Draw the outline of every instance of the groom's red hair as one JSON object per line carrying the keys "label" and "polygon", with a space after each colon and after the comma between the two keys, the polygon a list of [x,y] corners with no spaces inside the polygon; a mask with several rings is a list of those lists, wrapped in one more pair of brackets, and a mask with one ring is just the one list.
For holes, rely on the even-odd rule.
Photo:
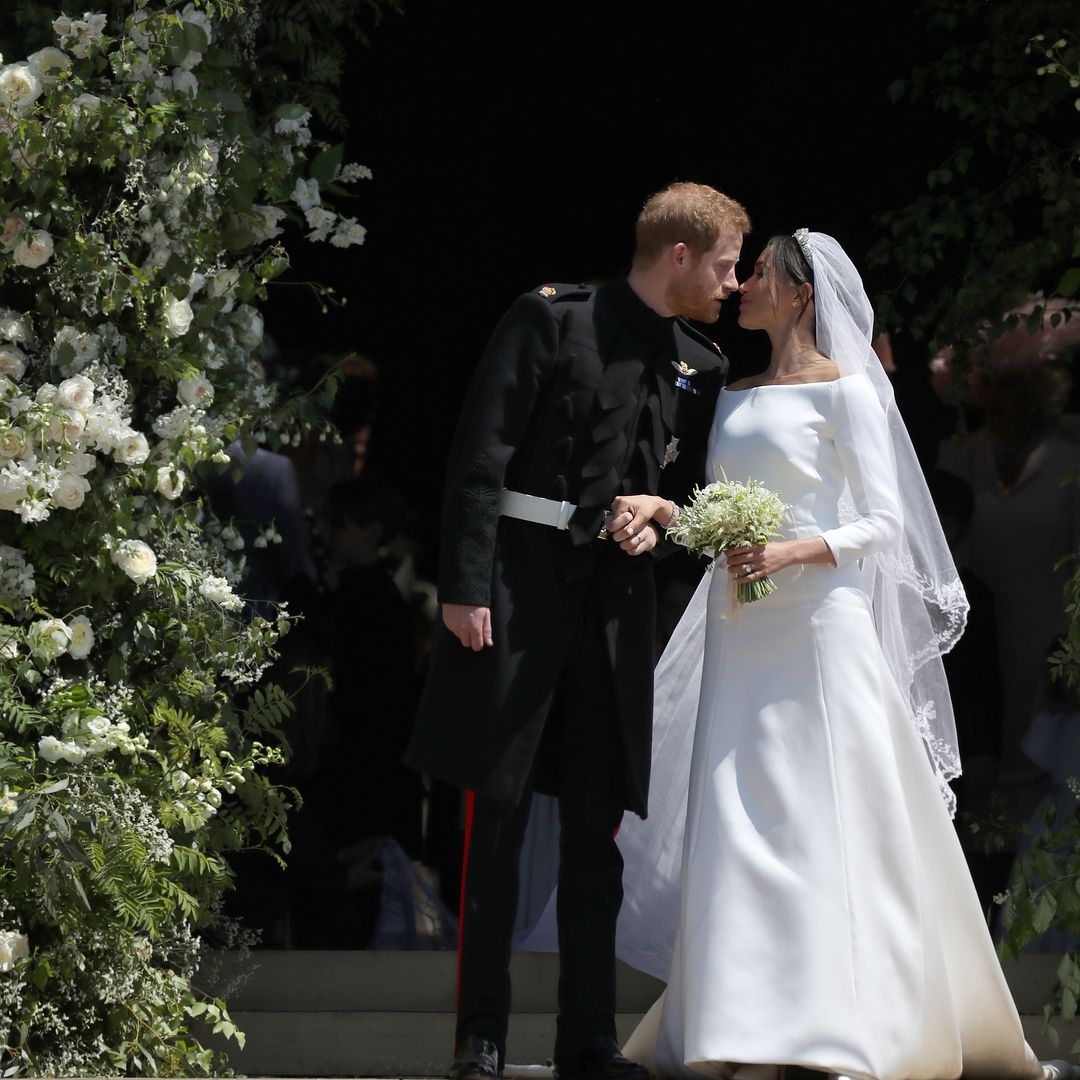
{"label": "groom's red hair", "polygon": [[713,248],[722,234],[733,232],[746,235],[751,229],[749,216],[742,205],[712,187],[692,182],[677,182],[650,197],[640,212],[636,225],[635,261],[650,262],[663,252],[678,243],[685,243],[694,256],[700,256]]}

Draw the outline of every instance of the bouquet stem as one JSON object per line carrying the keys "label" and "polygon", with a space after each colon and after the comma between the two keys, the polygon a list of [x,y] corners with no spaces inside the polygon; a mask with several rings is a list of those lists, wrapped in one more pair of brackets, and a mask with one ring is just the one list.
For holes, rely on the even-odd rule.
{"label": "bouquet stem", "polygon": [[748,583],[742,582],[737,583],[737,603],[749,603],[760,599],[775,591],[777,587],[769,576]]}

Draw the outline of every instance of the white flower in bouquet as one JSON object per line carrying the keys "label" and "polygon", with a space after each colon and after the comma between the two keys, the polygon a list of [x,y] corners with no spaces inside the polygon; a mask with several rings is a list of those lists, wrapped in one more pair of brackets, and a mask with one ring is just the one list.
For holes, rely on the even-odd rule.
{"label": "white flower in bouquet", "polygon": [[130,426],[120,414],[115,402],[96,402],[87,415],[85,439],[102,451],[112,451],[131,431]]}
{"label": "white flower in bouquet", "polygon": [[202,580],[199,586],[200,593],[207,599],[219,605],[226,610],[237,610],[243,607],[243,601],[233,591],[227,580],[221,577],[209,575]]}
{"label": "white flower in bouquet", "polygon": [[43,383],[38,389],[35,395],[35,399],[39,404],[50,405],[55,403],[58,390],[56,385],[49,383]]}
{"label": "white flower in bouquet", "polygon": [[179,299],[170,295],[164,302],[163,309],[166,331],[169,337],[176,338],[184,336],[190,328],[193,317],[193,312],[190,304],[187,299]]}
{"label": "white flower in bouquet", "polygon": [[24,934],[13,931],[0,930],[0,972],[6,972],[12,970],[16,962],[29,956],[29,944],[28,937]]}
{"label": "white flower in bouquet", "polygon": [[294,202],[305,212],[312,207],[320,205],[321,201],[318,181],[314,179],[305,179],[301,178],[297,180],[291,196]]}
{"label": "white flower in bouquet", "polygon": [[131,465],[139,465],[146,461],[149,454],[149,445],[145,435],[130,428],[119,433],[113,452],[114,459],[122,464]]}
{"label": "white flower in bouquet", "polygon": [[232,525],[226,525],[221,532],[221,538],[223,543],[228,550],[236,551],[240,551],[244,549],[245,543],[241,534]]}
{"label": "white flower in bouquet", "polygon": [[262,317],[258,310],[249,305],[243,304],[236,309],[233,319],[237,341],[246,349],[254,349],[262,343],[264,331],[264,326]]}
{"label": "white flower in bouquet", "polygon": [[101,41],[108,18],[102,13],[85,12],[82,19],[73,19],[62,15],[53,22],[53,28],[59,37],[62,45],[70,50],[76,57],[83,59],[88,56],[90,48]]}
{"label": "white flower in bouquet", "polygon": [[54,660],[67,651],[72,636],[66,624],[56,618],[47,618],[34,621],[27,630],[27,644],[32,656],[46,662]]}
{"label": "white flower in bouquet", "polygon": [[[0,793],[0,817],[8,817],[15,813],[18,807],[18,803],[17,799],[6,783]],[[3,631],[0,627],[0,655],[2,655],[2,649]]]}
{"label": "white flower in bouquet", "polygon": [[67,624],[70,635],[70,642],[67,650],[73,658],[78,660],[85,659],[90,653],[94,645],[95,637],[91,623],[88,617],[83,615],[77,615]]}
{"label": "white flower in bouquet", "polygon": [[20,240],[15,245],[12,252],[15,261],[21,266],[32,269],[38,268],[45,264],[50,259],[54,252],[54,243],[49,233],[42,229],[34,229],[29,238]]}
{"label": "white flower in bouquet", "polygon": [[21,380],[26,370],[26,356],[18,346],[13,344],[0,345],[0,375],[5,376],[16,382]]}
{"label": "white flower in bouquet", "polygon": [[19,643],[18,632],[12,627],[8,627],[0,626],[0,659],[7,660],[13,660],[18,658],[19,654]]}
{"label": "white flower in bouquet", "polygon": [[55,402],[59,407],[77,409],[85,412],[90,409],[94,402],[94,385],[91,379],[82,375],[76,375],[61,382],[57,388]]}
{"label": "white flower in bouquet", "polygon": [[[59,366],[63,374],[70,376],[97,360],[100,354],[100,340],[96,335],[78,330],[75,326],[65,325],[58,330],[54,338],[51,354],[52,361]],[[70,347],[71,353],[64,346]]]}
{"label": "white flower in bouquet", "polygon": [[82,505],[91,486],[83,476],[66,470],[60,477],[52,493],[51,499],[53,506],[62,509],[76,509]]}
{"label": "white flower in bouquet", "polygon": [[135,540],[124,540],[119,543],[112,552],[112,561],[137,584],[142,584],[157,574],[157,560],[153,549],[143,541]]}
{"label": "white flower in bouquet", "polygon": [[181,379],[177,386],[177,397],[182,404],[194,408],[205,408],[212,402],[214,393],[213,384],[202,374]]}
{"label": "white flower in bouquet", "polygon": [[0,71],[0,106],[5,106],[24,116],[43,92],[42,82],[29,63],[21,62],[4,66]]}
{"label": "white flower in bouquet", "polygon": [[330,240],[331,245],[340,248],[363,245],[366,237],[366,228],[358,223],[355,218],[342,218]]}
{"label": "white flower in bouquet", "polygon": [[[713,559],[728,548],[764,544],[779,535],[784,514],[788,508],[779,495],[752,478],[745,483],[724,481],[711,483],[704,488],[695,488],[690,502],[681,512],[676,522],[667,532],[670,536],[696,554]],[[758,600],[775,590],[775,585],[767,575],[750,583],[738,582],[737,599],[741,604]]]}
{"label": "white flower in bouquet", "polygon": [[54,85],[64,73],[70,70],[71,64],[71,59],[65,52],[55,47],[49,46],[30,55],[27,59],[28,64],[43,86],[48,87]]}
{"label": "white flower in bouquet", "polygon": [[156,477],[156,491],[168,499],[173,501],[180,496],[184,489],[187,477],[185,472],[172,465],[158,467]]}

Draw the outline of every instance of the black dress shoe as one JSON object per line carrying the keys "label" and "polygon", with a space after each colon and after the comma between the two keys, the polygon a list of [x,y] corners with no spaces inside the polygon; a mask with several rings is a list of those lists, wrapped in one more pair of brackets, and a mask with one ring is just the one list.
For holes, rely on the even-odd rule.
{"label": "black dress shoe", "polygon": [[498,1049],[495,1043],[480,1036],[468,1034],[456,1048],[455,1057],[448,1071],[449,1080],[496,1080],[503,1075],[500,1067]]}
{"label": "black dress shoe", "polygon": [[645,1066],[629,1060],[620,1053],[618,1045],[612,1037],[604,1035],[595,1037],[589,1041],[576,1062],[569,1062],[556,1065],[556,1080],[651,1080],[651,1075]]}

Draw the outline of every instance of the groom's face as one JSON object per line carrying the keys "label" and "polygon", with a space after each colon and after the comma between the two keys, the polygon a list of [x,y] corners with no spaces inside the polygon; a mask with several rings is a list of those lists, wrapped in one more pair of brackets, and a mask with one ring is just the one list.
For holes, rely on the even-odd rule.
{"label": "groom's face", "polygon": [[673,312],[705,323],[712,323],[718,319],[722,301],[739,289],[734,270],[741,252],[742,235],[737,232],[723,233],[711,250],[696,256],[684,245],[677,245],[672,258],[671,274],[667,290],[668,305]]}

